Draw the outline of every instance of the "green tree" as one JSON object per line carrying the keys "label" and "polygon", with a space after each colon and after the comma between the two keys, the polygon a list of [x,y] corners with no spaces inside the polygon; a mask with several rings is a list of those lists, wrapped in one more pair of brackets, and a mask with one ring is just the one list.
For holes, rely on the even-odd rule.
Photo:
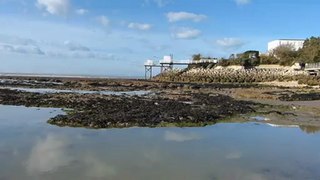
{"label": "green tree", "polygon": [[192,57],[193,61],[200,61],[202,57],[203,56],[199,53],[200,54],[194,54]]}
{"label": "green tree", "polygon": [[299,61],[307,63],[313,63],[320,62],[320,37],[312,37],[305,40],[304,44],[303,48],[299,50]]}
{"label": "green tree", "polygon": [[278,46],[278,47],[274,49],[271,53],[271,55],[279,60],[279,64],[282,65],[292,65],[297,61],[298,57],[298,52],[296,51],[295,50],[293,45],[291,44],[286,44],[284,45]]}
{"label": "green tree", "polygon": [[262,64],[266,64],[268,65],[273,64],[277,64],[281,63],[279,61],[279,59],[275,58],[277,57],[266,55],[261,55],[260,58],[260,63]]}

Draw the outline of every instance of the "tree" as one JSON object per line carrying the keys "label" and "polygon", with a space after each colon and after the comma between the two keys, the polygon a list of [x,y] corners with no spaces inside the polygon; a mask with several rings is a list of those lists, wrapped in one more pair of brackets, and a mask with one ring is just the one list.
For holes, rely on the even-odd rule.
{"label": "tree", "polygon": [[281,63],[279,61],[279,59],[275,58],[277,57],[266,55],[261,55],[260,58],[260,63],[262,64],[266,64],[268,65],[273,64],[277,64]]}
{"label": "tree", "polygon": [[251,68],[260,64],[260,60],[259,51],[253,50],[249,50],[237,55],[237,58],[232,61],[240,62],[238,64],[242,65],[246,68]]}
{"label": "tree", "polygon": [[297,60],[298,56],[298,52],[296,51],[295,50],[293,45],[291,44],[286,44],[284,45],[278,46],[278,47],[274,49],[271,53],[271,57],[272,56],[278,59],[280,65],[293,65]]}
{"label": "tree", "polygon": [[299,59],[301,62],[308,63],[313,63],[320,62],[320,37],[313,37],[306,39],[306,41],[304,43],[303,48],[299,50]]}
{"label": "tree", "polygon": [[203,56],[199,53],[200,54],[194,54],[192,57],[193,61],[200,61],[202,57]]}
{"label": "tree", "polygon": [[226,59],[221,59],[218,64],[219,65],[225,67],[230,65],[230,60]]}

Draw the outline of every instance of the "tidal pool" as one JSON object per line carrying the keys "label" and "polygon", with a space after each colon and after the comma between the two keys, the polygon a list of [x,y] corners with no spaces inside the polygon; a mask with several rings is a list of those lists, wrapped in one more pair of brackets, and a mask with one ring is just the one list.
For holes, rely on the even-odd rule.
{"label": "tidal pool", "polygon": [[272,127],[266,124],[256,123],[227,123],[201,128],[140,128],[93,130],[78,128],[62,128],[46,124],[47,119],[63,112],[59,109],[44,109],[9,106],[0,106],[0,180],[23,179],[38,180],[47,179],[78,179],[83,180],[94,179],[129,180],[165,180],[169,179],[180,180],[205,180],[228,179],[233,180],[242,179],[246,180],[283,179],[320,179],[320,135],[315,128],[311,130],[306,127],[301,128]]}

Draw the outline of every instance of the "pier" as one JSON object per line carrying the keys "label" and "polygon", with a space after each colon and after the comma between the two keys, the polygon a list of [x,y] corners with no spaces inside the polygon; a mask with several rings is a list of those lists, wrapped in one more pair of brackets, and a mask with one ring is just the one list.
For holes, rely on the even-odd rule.
{"label": "pier", "polygon": [[173,56],[164,56],[163,60],[160,60],[159,63],[154,63],[154,61],[152,60],[147,60],[144,65],[145,67],[145,79],[151,79],[153,76],[153,69],[156,68],[160,68],[160,73],[163,73],[172,70],[176,66],[186,66],[198,64],[208,63],[212,63],[216,64],[218,60],[214,59],[203,59],[195,61],[193,60],[173,60]]}
{"label": "pier", "polygon": [[320,63],[308,63],[307,65],[306,63],[305,70],[306,71],[311,75],[315,75],[316,76],[320,75]]}

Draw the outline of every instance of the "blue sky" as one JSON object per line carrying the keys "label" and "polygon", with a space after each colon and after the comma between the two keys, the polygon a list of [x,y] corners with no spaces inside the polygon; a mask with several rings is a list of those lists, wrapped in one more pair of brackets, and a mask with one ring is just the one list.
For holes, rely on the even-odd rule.
{"label": "blue sky", "polygon": [[278,38],[306,38],[312,36],[319,36],[320,2],[316,0],[182,0],[46,0],[0,0],[0,72],[17,73],[85,74],[115,76],[136,76],[143,75],[143,64],[148,59],[158,60],[165,55],[174,54],[175,59],[182,60],[189,59],[193,54],[198,53],[214,57],[227,57],[231,54],[253,49],[265,52],[267,48],[267,42]]}

